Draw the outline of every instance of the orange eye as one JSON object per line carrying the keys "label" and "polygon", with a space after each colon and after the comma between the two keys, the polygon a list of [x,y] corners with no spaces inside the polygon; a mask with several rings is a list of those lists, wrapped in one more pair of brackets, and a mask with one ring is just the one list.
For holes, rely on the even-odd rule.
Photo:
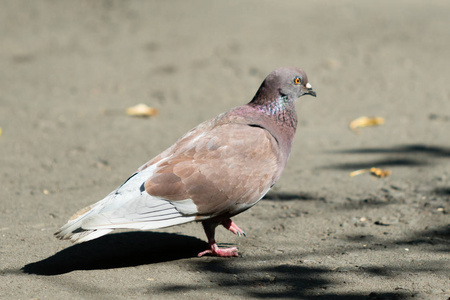
{"label": "orange eye", "polygon": [[301,78],[299,77],[295,77],[294,79],[294,83],[298,85],[299,84],[301,83]]}

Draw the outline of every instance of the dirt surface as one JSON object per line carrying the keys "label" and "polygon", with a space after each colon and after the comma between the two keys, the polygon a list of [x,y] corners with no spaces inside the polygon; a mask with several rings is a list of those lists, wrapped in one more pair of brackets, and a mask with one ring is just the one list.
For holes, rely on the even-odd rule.
{"label": "dirt surface", "polygon": [[[1,180],[0,217],[0,299],[218,299],[263,298],[324,299],[448,299],[450,295],[450,67],[450,1],[438,1],[212,1],[29,1],[5,0],[0,2],[0,171]],[[288,167],[274,189],[253,208],[233,219],[248,235],[240,238],[221,228],[216,233],[221,245],[236,245],[241,253],[239,258],[194,257],[207,243],[201,226],[194,223],[151,232],[117,232],[79,246],[55,239],[53,234],[76,210],[99,200],[123,182],[139,166],[162,151],[192,127],[232,107],[248,102],[266,75],[279,66],[297,66],[304,69],[319,97],[303,97],[298,101],[299,125]],[[354,132],[348,129],[349,122],[362,115],[384,117],[385,125]],[[142,102],[160,109],[158,117],[143,119],[128,117],[124,109]],[[393,172],[389,177],[377,178],[368,174],[350,177],[351,171],[378,166]]]}

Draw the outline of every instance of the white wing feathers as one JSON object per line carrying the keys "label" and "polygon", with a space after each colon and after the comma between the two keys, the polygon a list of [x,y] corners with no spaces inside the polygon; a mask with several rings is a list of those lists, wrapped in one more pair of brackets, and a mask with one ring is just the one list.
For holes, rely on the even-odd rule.
{"label": "white wing feathers", "polygon": [[189,222],[194,221],[196,217],[197,209],[195,205],[191,199],[173,202],[163,199],[151,196],[145,190],[143,185],[148,178],[152,176],[156,168],[155,164],[141,171],[134,174],[122,185],[102,200],[82,210],[74,215],[71,220],[60,229],[55,235],[62,239],[68,239],[78,243],[94,239],[103,235],[117,228],[123,228],[138,229],[142,230],[162,228]]}

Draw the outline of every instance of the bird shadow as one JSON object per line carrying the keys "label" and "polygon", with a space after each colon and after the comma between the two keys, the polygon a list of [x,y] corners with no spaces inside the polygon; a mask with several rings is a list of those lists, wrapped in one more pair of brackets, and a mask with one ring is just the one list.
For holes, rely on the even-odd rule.
{"label": "bird shadow", "polygon": [[107,235],[92,241],[74,245],[59,252],[43,260],[25,265],[21,270],[25,273],[29,274],[46,275],[58,275],[67,273],[77,270],[89,270],[118,268],[165,262],[187,258],[196,257],[198,253],[207,247],[207,243],[197,238],[171,233],[143,232],[128,232]]}

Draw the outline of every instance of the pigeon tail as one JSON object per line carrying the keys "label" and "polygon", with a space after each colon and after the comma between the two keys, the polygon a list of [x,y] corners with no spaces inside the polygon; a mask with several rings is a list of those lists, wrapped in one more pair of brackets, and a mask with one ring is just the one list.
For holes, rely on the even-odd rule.
{"label": "pigeon tail", "polygon": [[174,203],[149,195],[142,187],[147,179],[154,174],[155,167],[153,166],[135,173],[130,177],[118,188],[107,196],[102,200],[75,213],[63,227],[55,234],[57,238],[64,239],[68,239],[75,243],[79,243],[91,240],[97,238],[110,232],[115,229],[121,228],[145,230],[162,228],[194,221],[196,217],[194,213],[192,201],[188,199]]}
{"label": "pigeon tail", "polygon": [[75,243],[79,243],[95,239],[108,233],[114,229],[83,229],[82,225],[84,220],[95,212],[96,205],[91,205],[75,213],[65,225],[61,227],[59,231],[55,233],[56,237],[63,240],[70,240]]}

